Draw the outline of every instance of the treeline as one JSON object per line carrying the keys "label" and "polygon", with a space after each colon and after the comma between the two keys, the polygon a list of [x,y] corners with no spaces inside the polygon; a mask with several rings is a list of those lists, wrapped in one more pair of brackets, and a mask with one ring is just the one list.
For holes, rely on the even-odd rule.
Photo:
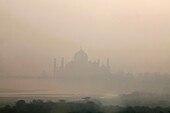
{"label": "treeline", "polygon": [[28,103],[23,100],[18,100],[14,106],[7,105],[1,108],[0,109],[0,113],[170,113],[170,107],[154,107],[154,108],[138,106],[134,107],[130,107],[112,106],[105,106],[100,103],[101,102],[96,102],[85,99],[85,100],[73,102],[66,102],[65,100],[61,100],[57,102],[54,102],[50,101],[44,102],[41,100],[34,100]]}

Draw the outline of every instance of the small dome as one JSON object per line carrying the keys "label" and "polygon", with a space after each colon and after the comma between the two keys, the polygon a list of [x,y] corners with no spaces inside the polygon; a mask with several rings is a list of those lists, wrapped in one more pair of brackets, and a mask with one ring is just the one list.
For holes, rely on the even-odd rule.
{"label": "small dome", "polygon": [[74,61],[79,63],[84,62],[88,62],[88,55],[81,49],[76,53],[75,53],[74,57]]}

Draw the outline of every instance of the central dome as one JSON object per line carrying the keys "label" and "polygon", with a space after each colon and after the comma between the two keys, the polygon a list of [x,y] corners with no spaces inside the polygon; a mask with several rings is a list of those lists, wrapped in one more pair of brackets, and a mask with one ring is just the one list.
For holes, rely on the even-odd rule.
{"label": "central dome", "polygon": [[81,63],[88,62],[88,55],[81,49],[76,53],[75,53],[74,57],[74,61],[77,63]]}

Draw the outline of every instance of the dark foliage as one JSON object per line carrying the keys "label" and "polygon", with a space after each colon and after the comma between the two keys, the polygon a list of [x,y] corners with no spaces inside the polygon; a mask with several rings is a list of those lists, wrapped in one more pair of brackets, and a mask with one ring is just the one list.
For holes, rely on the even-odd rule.
{"label": "dark foliage", "polygon": [[0,109],[0,113],[170,113],[170,107],[157,107],[153,108],[147,107],[138,106],[134,107],[130,107],[110,106],[104,106],[98,103],[96,103],[92,101],[89,100],[91,99],[85,99],[85,100],[77,102],[66,102],[65,100],[61,100],[58,102],[54,102],[50,101],[44,102],[41,100],[34,100],[29,103],[27,103],[23,100],[20,100],[16,102],[15,106],[11,106],[7,105],[1,108]]}

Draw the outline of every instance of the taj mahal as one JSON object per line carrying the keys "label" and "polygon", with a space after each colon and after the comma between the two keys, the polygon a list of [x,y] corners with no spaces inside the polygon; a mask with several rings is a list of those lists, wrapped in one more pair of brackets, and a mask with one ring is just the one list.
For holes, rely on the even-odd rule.
{"label": "taj mahal", "polygon": [[99,59],[95,61],[90,61],[86,52],[84,52],[81,48],[79,51],[74,54],[73,59],[73,60],[69,62],[66,64],[65,65],[64,58],[64,57],[61,58],[61,62],[60,66],[57,66],[56,63],[56,58],[54,58],[54,77],[61,76],[93,76],[106,75],[111,74],[110,67],[109,59],[107,57],[105,66],[103,63],[101,66],[100,61]]}

